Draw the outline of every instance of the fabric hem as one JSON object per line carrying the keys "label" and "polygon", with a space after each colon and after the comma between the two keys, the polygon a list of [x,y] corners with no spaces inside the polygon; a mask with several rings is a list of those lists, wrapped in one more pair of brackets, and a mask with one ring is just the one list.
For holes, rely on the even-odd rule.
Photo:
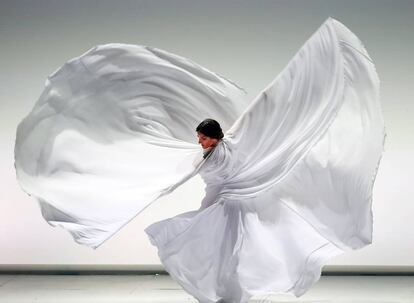
{"label": "fabric hem", "polygon": [[301,296],[315,283],[321,278],[322,268],[328,260],[345,252],[329,242],[327,242],[312,252],[307,258],[303,266],[302,273],[292,287],[287,290],[286,293],[290,293],[297,297]]}

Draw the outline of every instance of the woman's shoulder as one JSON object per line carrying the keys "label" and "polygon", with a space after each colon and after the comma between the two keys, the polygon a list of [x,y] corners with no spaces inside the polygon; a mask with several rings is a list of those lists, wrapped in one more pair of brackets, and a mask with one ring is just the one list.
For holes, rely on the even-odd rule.
{"label": "woman's shoulder", "polygon": [[227,150],[226,144],[225,140],[221,139],[222,140],[219,140],[217,144],[209,150],[205,152],[204,157],[205,158],[209,158],[210,161],[208,162],[221,162],[226,158]]}

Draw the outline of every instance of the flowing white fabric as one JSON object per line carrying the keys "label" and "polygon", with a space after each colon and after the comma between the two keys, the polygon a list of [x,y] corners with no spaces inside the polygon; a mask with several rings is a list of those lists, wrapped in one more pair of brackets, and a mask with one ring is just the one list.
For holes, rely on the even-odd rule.
{"label": "flowing white fabric", "polygon": [[44,219],[53,226],[61,226],[70,232],[77,243],[96,248],[158,198],[171,191],[196,173],[193,162],[203,155],[197,140],[195,128],[205,117],[217,117],[228,129],[247,104],[245,91],[225,79],[186,59],[152,47],[122,44],[96,45],[81,56],[71,59],[47,78],[44,91],[31,112],[18,126],[15,147],[15,164],[17,177],[23,190],[38,199]]}
{"label": "flowing white fabric", "polygon": [[[167,271],[187,291],[201,302],[247,302],[253,295],[271,293],[286,293],[301,297],[320,277],[321,268],[330,258],[350,250],[359,249],[372,243],[372,198],[373,186],[382,154],[386,135],[379,99],[379,81],[373,62],[359,39],[341,23],[329,17],[300,49],[280,74],[249,104],[244,90],[229,80],[204,68],[189,60],[153,47],[122,44],[98,45],[79,57],[70,60],[47,79],[45,90],[32,111],[20,124],[17,130],[15,157],[17,177],[24,191],[37,198],[44,218],[53,226],[61,226],[71,233],[76,242],[96,248],[149,205],[199,173],[206,184],[206,194],[199,208],[149,225],[145,230]],[[196,143],[195,128],[204,117],[218,120],[225,131],[225,137],[203,158],[202,150]]]}

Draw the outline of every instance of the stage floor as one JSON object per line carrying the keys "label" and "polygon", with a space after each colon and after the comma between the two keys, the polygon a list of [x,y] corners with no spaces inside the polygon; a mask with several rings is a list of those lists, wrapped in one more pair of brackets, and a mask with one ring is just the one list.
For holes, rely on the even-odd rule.
{"label": "stage floor", "polygon": [[[109,302],[113,303],[122,302],[160,302],[171,303],[198,302],[192,296],[187,293],[167,275],[50,275],[8,275],[2,274],[0,278],[0,302],[11,303],[42,302],[56,303],[69,302],[84,303]],[[265,295],[253,297],[249,302],[287,302],[338,303],[414,303],[414,276],[324,276],[305,294],[299,298],[287,295]]]}

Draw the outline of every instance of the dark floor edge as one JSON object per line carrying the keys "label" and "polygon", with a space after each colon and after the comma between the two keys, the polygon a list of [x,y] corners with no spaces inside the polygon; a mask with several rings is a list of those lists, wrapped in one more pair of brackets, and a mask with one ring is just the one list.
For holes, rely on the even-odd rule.
{"label": "dark floor edge", "polygon": [[[57,264],[0,264],[0,274],[27,274],[40,275],[44,274],[53,275],[116,275],[168,275],[163,266],[158,264],[148,265],[124,264],[115,264],[111,265],[105,264],[69,264],[65,265]],[[414,266],[392,266],[360,265],[345,266],[339,265],[328,265],[323,267],[322,275],[369,275],[388,276],[392,275],[407,276],[414,275]]]}

